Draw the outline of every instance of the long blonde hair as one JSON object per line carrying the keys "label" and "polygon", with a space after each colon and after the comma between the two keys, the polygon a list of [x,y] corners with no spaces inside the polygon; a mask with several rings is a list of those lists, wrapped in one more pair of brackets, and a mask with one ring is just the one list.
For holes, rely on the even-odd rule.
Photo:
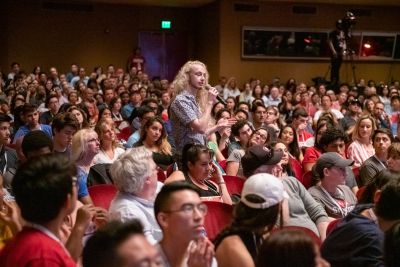
{"label": "long blonde hair", "polygon": [[84,158],[85,158],[88,143],[89,139],[89,135],[93,133],[97,135],[97,133],[92,129],[82,129],[77,132],[74,135],[72,139],[71,154],[71,161],[76,162],[78,162]]}
{"label": "long blonde hair", "polygon": [[370,138],[371,139],[374,133],[374,132],[377,128],[376,124],[376,120],[370,115],[369,114],[365,114],[358,118],[358,119],[356,122],[354,130],[352,135],[352,139],[353,141],[358,140],[360,139],[359,132],[359,127],[362,121],[365,120],[370,120],[372,125],[372,129],[371,133]]}
{"label": "long blonde hair", "polygon": [[[175,78],[173,82],[172,82],[174,90],[174,98],[185,90],[189,87],[189,81],[190,79],[189,74],[192,70],[194,66],[202,66],[205,70],[206,74],[205,79],[205,84],[208,84],[209,76],[206,65],[203,63],[199,61],[195,60],[196,61],[189,61],[184,64],[179,71]],[[206,91],[203,87],[200,91],[199,89],[196,96],[196,100],[199,106],[201,111],[204,112],[207,104],[208,96],[207,89]]]}

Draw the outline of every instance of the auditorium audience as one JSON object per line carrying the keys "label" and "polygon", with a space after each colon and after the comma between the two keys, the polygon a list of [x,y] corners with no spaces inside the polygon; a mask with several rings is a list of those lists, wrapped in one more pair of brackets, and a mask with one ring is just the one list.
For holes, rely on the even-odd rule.
{"label": "auditorium audience", "polygon": [[[314,86],[302,82],[297,86],[294,80],[282,85],[278,76],[266,83],[255,77],[244,81],[222,79],[217,89],[203,90],[209,77],[206,66],[197,60],[185,65],[173,84],[162,77],[151,77],[143,70],[133,67],[126,72],[120,67],[109,64],[104,74],[100,65],[87,77],[84,66],[73,63],[69,74],[59,73],[54,65],[43,73],[36,67],[33,73],[25,73],[17,62],[11,66],[10,80],[0,72],[0,173],[0,243],[6,239],[17,248],[7,246],[0,254],[6,266],[19,266],[3,258],[17,256],[19,260],[27,260],[37,254],[25,252],[21,257],[21,241],[28,234],[39,235],[43,225],[29,224],[20,232],[23,222],[16,220],[19,208],[12,200],[14,192],[23,217],[28,201],[33,205],[45,201],[43,205],[32,207],[41,214],[54,209],[54,221],[43,226],[66,246],[71,259],[60,243],[52,245],[53,253],[37,259],[30,265],[44,265],[50,255],[59,254],[68,267],[80,258],[84,241],[94,233],[93,241],[89,240],[83,261],[84,266],[134,265],[138,262],[190,266],[215,266],[214,247],[206,237],[205,218],[208,208],[199,201],[217,200],[228,204],[233,203],[229,191],[232,181],[223,177],[225,168],[228,175],[249,177],[254,171],[274,174],[290,197],[284,215],[264,216],[262,221],[257,219],[264,211],[276,206],[269,203],[260,208],[246,207],[245,201],[259,205],[257,199],[246,195],[247,180],[231,225],[218,238],[216,254],[220,266],[329,266],[322,259],[315,244],[298,232],[278,232],[260,243],[275,224],[292,225],[308,228],[323,240],[329,219],[322,206],[331,217],[340,218],[324,245],[322,252],[333,266],[365,266],[373,262],[382,265],[383,232],[373,223],[375,211],[382,230],[386,231],[398,219],[393,204],[397,196],[397,188],[386,194],[384,183],[397,180],[400,172],[400,148],[388,130],[396,134],[400,107],[398,82],[388,83],[370,81],[351,89],[344,83],[338,92],[317,80]],[[54,164],[40,173],[46,187],[51,187],[45,180],[70,175],[64,160],[74,163],[78,174],[71,191],[62,200],[52,196],[41,200],[24,194],[25,202],[21,202],[21,195],[9,189],[15,172],[37,177],[37,172],[27,173],[27,166]],[[110,206],[111,216],[124,223],[114,222],[102,230],[107,217],[105,210],[86,203],[92,203],[86,178],[93,163],[113,163],[111,171],[118,192]],[[309,190],[323,205],[314,200],[301,184],[305,173],[313,170],[312,174],[318,184]],[[171,174],[164,192],[155,199],[161,186],[156,177],[163,172]],[[177,120],[182,119],[182,112],[196,113],[197,123],[184,123],[177,128]],[[366,187],[359,193],[360,204],[354,207],[356,190],[355,175]],[[359,234],[366,231],[376,238],[352,243]],[[189,92],[193,110],[180,105]],[[228,100],[228,108],[214,99],[217,92]],[[397,266],[390,252],[385,254],[388,266]],[[130,136],[127,147],[136,147],[126,152],[120,146]],[[72,205],[76,185],[80,204]],[[189,139],[205,145],[190,145],[182,149]],[[348,144],[342,129],[354,137]],[[395,251],[395,245],[388,240],[387,251]],[[144,227],[137,222],[126,224],[131,218],[139,218]],[[17,165],[16,155],[10,147],[17,149],[20,160]],[[355,160],[354,168],[341,166]],[[146,159],[139,159],[139,151],[145,151]],[[360,116],[360,107],[364,101],[365,114]],[[44,155],[52,152],[65,157]],[[395,237],[396,229],[386,235]],[[59,207],[45,208],[57,202]],[[196,70],[201,70],[201,77],[196,77]],[[345,160],[345,146],[350,160]],[[116,135],[115,122],[121,131]],[[364,223],[366,229],[361,229],[358,222]],[[288,248],[284,254],[279,245]],[[105,167],[103,175],[111,175]],[[179,171],[172,172],[182,162]],[[176,106],[170,109],[171,99]],[[150,245],[159,242],[155,249]],[[268,226],[259,226],[266,221]],[[40,251],[40,245],[34,245]]]}

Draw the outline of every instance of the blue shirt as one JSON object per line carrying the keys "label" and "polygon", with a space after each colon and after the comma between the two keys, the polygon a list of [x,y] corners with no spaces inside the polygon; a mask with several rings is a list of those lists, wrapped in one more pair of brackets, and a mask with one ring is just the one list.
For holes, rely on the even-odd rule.
{"label": "blue shirt", "polygon": [[[31,131],[27,125],[24,125],[19,128],[14,137],[13,144],[15,144],[18,139],[23,137]],[[43,124],[40,124],[40,130],[44,132],[45,134],[49,136],[50,139],[52,139],[52,131],[51,126]]]}
{"label": "blue shirt", "polygon": [[78,195],[78,199],[85,197],[89,195],[87,185],[87,181],[88,173],[86,173],[83,169],[78,166],[77,169],[77,177]]}

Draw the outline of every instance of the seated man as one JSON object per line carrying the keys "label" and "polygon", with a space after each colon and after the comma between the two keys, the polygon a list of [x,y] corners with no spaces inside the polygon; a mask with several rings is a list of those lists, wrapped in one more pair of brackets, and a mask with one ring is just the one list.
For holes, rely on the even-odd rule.
{"label": "seated man", "polygon": [[400,201],[400,177],[393,179],[380,190],[376,191],[374,198],[375,204],[361,204],[355,207],[355,209],[337,224],[322,245],[321,250],[322,256],[330,263],[332,267],[384,266],[383,259],[383,248],[384,232],[390,229],[394,224],[400,220],[400,207],[398,204]]}
{"label": "seated man", "polygon": [[79,123],[74,115],[69,112],[65,112],[67,113],[58,114],[53,120],[52,124],[52,128],[54,136],[53,139],[54,149],[54,153],[63,155],[69,159],[70,159],[72,139],[73,136],[79,128]]}
{"label": "seated man", "polygon": [[157,247],[162,257],[162,266],[218,266],[214,257],[214,245],[205,237],[204,230],[204,219],[207,212],[207,206],[201,201],[200,196],[194,187],[186,182],[180,181],[167,184],[162,188],[155,201],[154,210],[157,220],[163,232],[163,238],[160,242]]}
{"label": "seated man", "polygon": [[388,153],[388,148],[392,143],[394,139],[392,134],[389,129],[382,128],[374,131],[372,138],[373,144],[375,150],[375,154],[369,158],[361,165],[359,175],[360,173],[361,183],[364,185],[366,185],[372,181],[375,175],[381,171],[381,170],[386,169],[387,163],[386,164]]}
{"label": "seated man", "polygon": [[9,190],[11,186],[11,181],[15,173],[17,166],[17,156],[16,151],[6,146],[10,144],[10,125],[11,119],[8,115],[0,113],[0,169],[2,174],[4,178],[4,186]]}
{"label": "seated man", "polygon": [[[344,159],[346,158],[345,151],[346,134],[340,129],[332,127],[328,127],[326,131],[322,135],[320,139],[319,144],[322,149],[322,153],[329,152],[336,152],[341,155]],[[349,166],[345,168],[345,183],[351,190],[355,195],[359,189],[357,185],[352,168]],[[314,177],[319,175],[314,172]],[[319,177],[316,177],[317,179],[318,181]]]}
{"label": "seated man", "polygon": [[45,155],[29,161],[18,169],[12,182],[12,188],[23,219],[31,224],[25,227],[22,231],[17,234],[13,240],[8,243],[0,253],[0,261],[2,266],[9,267],[38,266],[76,266],[76,264],[66,251],[59,238],[59,231],[65,217],[71,213],[74,209],[77,201],[76,180],[76,169],[74,165],[61,158],[50,155]]}
{"label": "seated man", "polygon": [[143,234],[143,227],[138,220],[135,219],[127,223],[123,223],[115,221],[111,222],[107,225],[96,232],[87,242],[83,251],[83,258],[82,262],[84,267],[100,267],[123,266],[160,266],[160,256],[156,248],[149,243]]}
{"label": "seated man", "polygon": [[124,222],[134,219],[138,219],[144,226],[144,233],[150,243],[154,244],[161,240],[162,234],[161,230],[154,216],[154,201],[157,193],[162,185],[157,180],[157,167],[153,160],[151,151],[143,147],[134,148],[129,151],[122,154],[120,158],[111,165],[110,172],[115,185],[119,191],[111,203],[109,210],[111,220],[118,220]]}
{"label": "seated man", "polygon": [[355,207],[357,200],[350,188],[345,185],[346,168],[352,165],[354,161],[345,159],[335,152],[326,152],[321,155],[315,166],[315,170],[321,180],[321,184],[312,187],[308,189],[310,193],[317,202],[321,203],[328,215],[329,216],[335,218],[343,218]]}
{"label": "seated man", "polygon": [[51,126],[39,123],[39,112],[36,106],[34,105],[28,104],[24,104],[23,108],[22,109],[22,115],[26,124],[20,127],[15,134],[13,142],[16,146],[16,150],[20,159],[24,159],[21,151],[21,144],[23,139],[25,135],[31,131],[37,130],[41,130],[42,131],[50,137],[48,138],[52,138],[52,131]]}

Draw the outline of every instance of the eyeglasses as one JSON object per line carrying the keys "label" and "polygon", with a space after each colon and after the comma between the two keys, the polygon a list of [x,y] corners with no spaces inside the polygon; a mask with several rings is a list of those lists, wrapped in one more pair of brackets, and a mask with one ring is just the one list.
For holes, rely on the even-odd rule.
{"label": "eyeglasses", "polygon": [[267,141],[268,136],[266,135],[264,135],[258,132],[255,132],[254,135],[258,135],[261,139],[265,141],[266,139]]}
{"label": "eyeglasses", "polygon": [[178,210],[174,210],[166,211],[164,212],[167,213],[182,212],[186,215],[193,215],[195,209],[197,209],[202,215],[206,215],[207,213],[208,208],[206,204],[202,203],[196,204],[198,205],[191,203],[185,203],[187,204],[183,204]]}

